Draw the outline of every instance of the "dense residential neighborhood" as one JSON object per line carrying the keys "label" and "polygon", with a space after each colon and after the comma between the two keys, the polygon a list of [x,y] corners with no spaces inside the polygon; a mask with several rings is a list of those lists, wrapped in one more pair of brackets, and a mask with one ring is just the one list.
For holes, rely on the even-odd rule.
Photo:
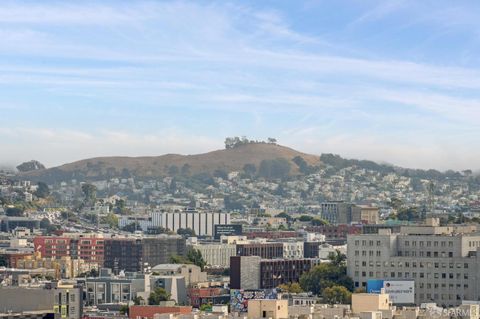
{"label": "dense residential neighborhood", "polygon": [[[171,169],[171,174],[156,179],[135,176],[72,180],[49,183],[25,179],[23,172],[3,171],[0,182],[0,293],[31,294],[32,305],[22,304],[23,310],[41,310],[47,313],[55,309],[68,313],[68,318],[130,316],[130,318],[160,318],[162,313],[173,313],[176,316],[198,313],[201,316],[247,316],[257,318],[256,311],[266,311],[272,319],[322,316],[328,318],[372,315],[380,313],[387,318],[403,316],[415,309],[416,316],[448,316],[443,309],[448,306],[449,311],[475,313],[480,299],[476,271],[480,265],[476,256],[479,241],[477,223],[480,212],[478,178],[470,172],[411,171],[368,162],[344,160],[337,156],[322,155],[323,161],[318,166],[310,166],[300,156],[291,162],[296,163],[299,173],[288,174],[292,168],[287,161],[284,172],[273,169],[276,164],[261,163],[264,171],[269,164],[269,176],[258,172],[254,164],[246,166],[242,171],[224,171],[218,168],[214,173],[192,174]],[[7,296],[1,305],[14,312],[19,308]],[[74,300],[59,301],[58,294],[77,294]],[[36,170],[38,165],[21,165]]]}

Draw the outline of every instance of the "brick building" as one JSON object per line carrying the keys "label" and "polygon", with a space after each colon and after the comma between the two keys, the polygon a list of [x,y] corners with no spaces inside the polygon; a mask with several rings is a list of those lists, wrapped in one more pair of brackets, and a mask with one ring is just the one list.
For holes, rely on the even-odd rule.
{"label": "brick building", "polygon": [[100,265],[103,265],[104,249],[104,238],[99,236],[76,235],[78,236],[38,236],[34,238],[34,246],[36,252],[40,252],[42,257],[59,259],[62,257],[70,257],[73,259],[82,259],[89,263],[96,263]]}
{"label": "brick building", "polygon": [[279,258],[283,258],[284,247],[283,243],[251,243],[247,244],[237,244],[237,256],[258,256],[262,258],[268,259]]}

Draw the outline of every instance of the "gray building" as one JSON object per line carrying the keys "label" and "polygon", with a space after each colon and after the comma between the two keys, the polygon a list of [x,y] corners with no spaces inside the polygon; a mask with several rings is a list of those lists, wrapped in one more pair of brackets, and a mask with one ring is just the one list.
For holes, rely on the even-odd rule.
{"label": "gray building", "polygon": [[402,226],[399,233],[392,233],[390,229],[380,229],[378,234],[369,234],[349,235],[347,242],[348,275],[354,280],[355,287],[365,287],[370,279],[415,281],[415,304],[434,302],[443,306],[455,306],[461,304],[462,300],[480,300],[480,250],[480,233],[476,232],[476,227],[470,226],[440,227],[436,222],[421,226]]}
{"label": "gray building", "polygon": [[100,276],[95,278],[87,278],[85,282],[86,292],[86,305],[96,305],[116,303],[126,303],[134,298],[138,295],[150,291],[150,281],[149,276],[137,273],[126,273],[119,276],[113,275],[109,269],[102,268],[100,272]]}
{"label": "gray building", "polygon": [[0,288],[0,313],[45,312],[53,314],[56,317],[70,319],[80,319],[83,314],[83,291],[81,285],[61,284],[39,288],[11,287],[4,287]]}
{"label": "gray building", "polygon": [[331,224],[349,224],[352,220],[352,210],[353,204],[349,203],[346,203],[342,201],[332,201],[330,202],[326,202],[321,204],[321,217],[327,221]]}

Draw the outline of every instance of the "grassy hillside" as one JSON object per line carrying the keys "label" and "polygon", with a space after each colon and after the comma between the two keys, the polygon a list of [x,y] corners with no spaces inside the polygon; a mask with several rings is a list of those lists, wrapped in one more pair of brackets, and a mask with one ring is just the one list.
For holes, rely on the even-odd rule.
{"label": "grassy hillside", "polygon": [[237,146],[229,149],[219,150],[197,155],[186,155],[170,154],[153,157],[103,157],[87,159],[67,164],[53,168],[22,173],[21,177],[50,182],[57,182],[74,178],[81,180],[94,180],[109,177],[126,177],[130,176],[143,177],[158,177],[170,175],[176,171],[193,175],[201,173],[212,173],[216,170],[222,170],[227,172],[236,171],[241,171],[246,164],[254,164],[258,169],[262,160],[271,160],[282,158],[289,161],[291,165],[291,174],[298,174],[298,166],[291,160],[298,156],[302,157],[308,165],[320,165],[320,160],[319,156],[302,153],[280,145],[264,143],[254,143]]}

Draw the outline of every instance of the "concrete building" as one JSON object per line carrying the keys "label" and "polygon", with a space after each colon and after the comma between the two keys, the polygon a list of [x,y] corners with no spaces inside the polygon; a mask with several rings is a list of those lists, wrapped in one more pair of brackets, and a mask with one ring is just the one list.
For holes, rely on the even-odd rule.
{"label": "concrete building", "polygon": [[28,288],[22,287],[2,287],[0,290],[0,312],[15,313],[46,311],[54,313],[56,317],[70,319],[81,319],[83,312],[83,291],[81,286],[60,283],[55,287]]}
{"label": "concrete building", "polygon": [[179,229],[191,228],[197,236],[206,236],[213,237],[215,225],[226,225],[230,224],[230,213],[222,212],[206,212],[191,210],[184,211],[159,211],[151,213],[152,227],[162,227],[175,232]]}
{"label": "concrete building", "polygon": [[362,205],[356,205],[352,207],[352,217],[351,222],[357,223],[372,224],[378,224],[379,222],[379,209],[378,207],[374,207]]}
{"label": "concrete building", "polygon": [[344,201],[332,201],[330,202],[321,203],[321,217],[327,221],[331,224],[349,224],[352,220],[352,210],[353,204],[342,202]]}
{"label": "concrete building", "polygon": [[288,304],[288,300],[264,299],[257,299],[255,300],[249,300],[248,305],[248,315],[247,315],[249,319],[267,318],[276,319],[289,319]]}
{"label": "concrete building", "polygon": [[196,244],[191,246],[191,247],[200,251],[205,262],[210,266],[216,266],[220,267],[229,268],[230,266],[230,257],[236,255],[236,245],[232,244],[204,243],[206,244]]}
{"label": "concrete building", "polygon": [[113,275],[110,269],[104,269],[106,268],[100,270],[100,276],[93,278],[87,278],[85,282],[86,292],[86,304],[90,306],[96,305],[125,302],[125,303],[131,300],[137,296],[143,293],[143,297],[150,292],[150,279],[148,275],[146,275],[135,273],[126,273],[119,276]]}
{"label": "concrete building", "polygon": [[191,264],[160,264],[155,266],[151,270],[152,274],[156,274],[162,276],[180,276],[184,277],[187,286],[193,284],[200,282],[203,282],[207,280],[207,276],[206,272],[202,272],[199,266]]}
{"label": "concrete building", "polygon": [[476,227],[466,226],[438,226],[438,221],[430,224],[418,226],[405,226],[401,228],[399,233],[391,233],[390,229],[380,229],[378,234],[370,234],[352,235],[348,237],[347,254],[348,275],[354,280],[355,287],[365,287],[370,279],[415,281],[414,299],[416,304],[434,302],[442,306],[455,306],[461,304],[462,300],[480,300],[480,277],[478,271],[480,267],[480,234],[476,232]]}
{"label": "concrete building", "polygon": [[231,257],[230,278],[230,287],[233,289],[266,289],[275,288],[282,284],[299,281],[300,277],[303,273],[308,271],[314,266],[318,264],[318,260],[314,259],[262,259],[257,256],[235,256]]}

